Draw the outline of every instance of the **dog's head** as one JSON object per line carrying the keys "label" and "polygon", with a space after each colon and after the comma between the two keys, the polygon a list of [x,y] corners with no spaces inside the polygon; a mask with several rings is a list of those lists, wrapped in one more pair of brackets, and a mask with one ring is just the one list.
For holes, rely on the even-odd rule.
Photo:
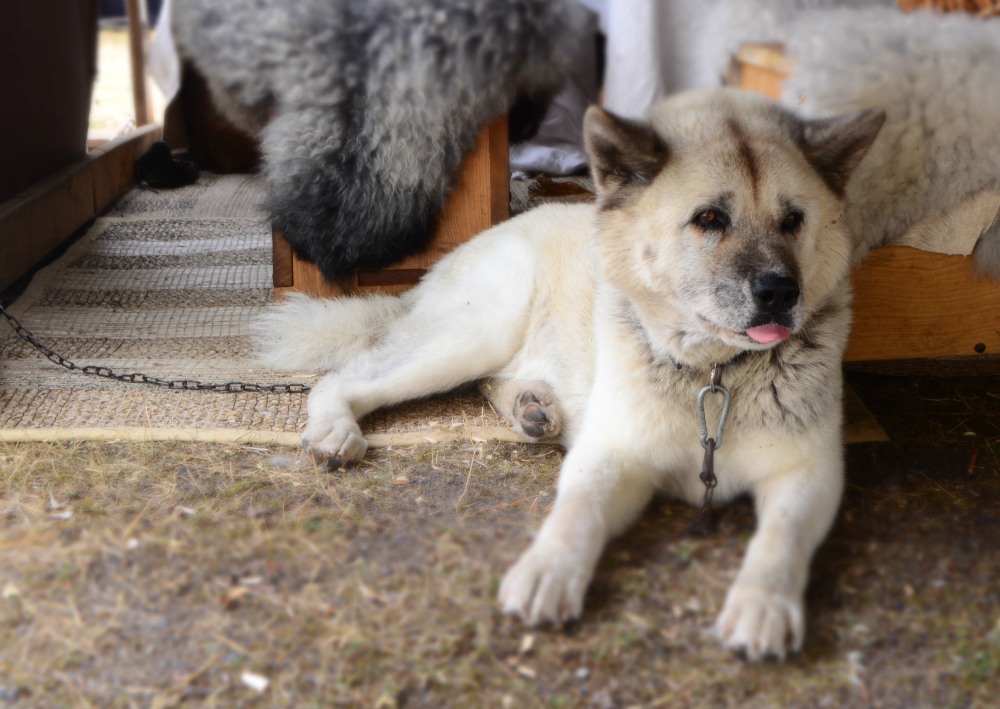
{"label": "dog's head", "polygon": [[719,341],[742,350],[767,348],[793,334],[836,288],[846,288],[852,244],[841,218],[846,181],[876,137],[885,117],[881,109],[823,120],[807,120],[758,95],[727,89],[710,89],[679,94],[652,107],[645,121],[626,120],[594,106],[587,112],[584,129],[586,147],[599,196],[599,226],[596,243],[604,278],[634,301],[646,321],[662,319],[665,326],[680,330],[688,343]]}

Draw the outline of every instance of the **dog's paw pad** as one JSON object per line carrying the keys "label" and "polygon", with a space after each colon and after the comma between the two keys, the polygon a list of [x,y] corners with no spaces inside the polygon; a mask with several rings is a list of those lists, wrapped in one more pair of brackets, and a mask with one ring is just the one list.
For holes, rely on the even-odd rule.
{"label": "dog's paw pad", "polygon": [[726,603],[716,623],[716,631],[726,648],[752,662],[768,658],[784,660],[788,651],[797,652],[801,647],[804,636],[804,617],[802,600],[776,591],[749,585],[735,585],[728,593]]}
{"label": "dog's paw pad", "polygon": [[559,419],[553,398],[545,393],[540,397],[531,391],[523,391],[516,397],[514,407],[514,417],[516,421],[516,426],[525,437],[531,440],[537,440],[557,436],[560,430]]}

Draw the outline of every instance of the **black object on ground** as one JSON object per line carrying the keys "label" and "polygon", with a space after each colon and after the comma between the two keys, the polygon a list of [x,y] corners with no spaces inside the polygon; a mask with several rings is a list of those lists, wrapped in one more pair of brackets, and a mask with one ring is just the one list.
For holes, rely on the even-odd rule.
{"label": "black object on ground", "polygon": [[197,180],[199,173],[198,167],[193,163],[179,158],[172,153],[168,144],[163,141],[156,141],[135,163],[135,176],[136,182],[155,188],[174,188],[192,184]]}

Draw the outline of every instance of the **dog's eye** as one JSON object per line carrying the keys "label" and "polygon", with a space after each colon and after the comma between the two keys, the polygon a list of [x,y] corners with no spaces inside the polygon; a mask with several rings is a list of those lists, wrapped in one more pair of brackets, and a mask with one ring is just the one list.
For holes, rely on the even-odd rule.
{"label": "dog's eye", "polygon": [[713,209],[705,209],[696,215],[694,221],[697,225],[705,229],[720,230],[725,228],[726,224],[725,215]]}
{"label": "dog's eye", "polygon": [[802,223],[803,219],[803,215],[799,212],[790,212],[784,219],[781,224],[781,230],[786,233],[792,233],[798,230]]}

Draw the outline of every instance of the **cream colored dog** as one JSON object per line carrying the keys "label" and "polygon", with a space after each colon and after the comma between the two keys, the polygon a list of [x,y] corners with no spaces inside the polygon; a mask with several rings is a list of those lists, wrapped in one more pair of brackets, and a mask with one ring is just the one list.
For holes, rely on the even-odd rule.
{"label": "cream colored dog", "polygon": [[[811,556],[832,523],[843,488],[840,364],[850,325],[849,236],[841,224],[845,183],[879,131],[885,115],[879,111],[807,122],[766,99],[733,90],[717,89],[680,94],[654,106],[645,122],[625,120],[591,107],[585,121],[586,145],[599,195],[596,205],[544,206],[485,232],[440,261],[413,290],[398,299],[292,300],[277,307],[265,327],[287,336],[263,343],[266,361],[278,367],[331,369],[310,395],[303,447],[335,467],[361,458],[368,449],[356,420],[373,410],[478,380],[492,402],[530,442],[555,437],[567,446],[554,507],[528,550],[505,576],[499,596],[504,609],[529,623],[564,622],[582,615],[585,593],[605,543],[628,527],[657,490],[699,506],[705,498],[697,400],[715,365],[733,401],[715,464],[717,501],[753,493],[759,524],[716,626],[725,645],[754,659],[800,649],[804,632],[803,596]],[[713,438],[723,397],[706,394],[707,417]]]}

